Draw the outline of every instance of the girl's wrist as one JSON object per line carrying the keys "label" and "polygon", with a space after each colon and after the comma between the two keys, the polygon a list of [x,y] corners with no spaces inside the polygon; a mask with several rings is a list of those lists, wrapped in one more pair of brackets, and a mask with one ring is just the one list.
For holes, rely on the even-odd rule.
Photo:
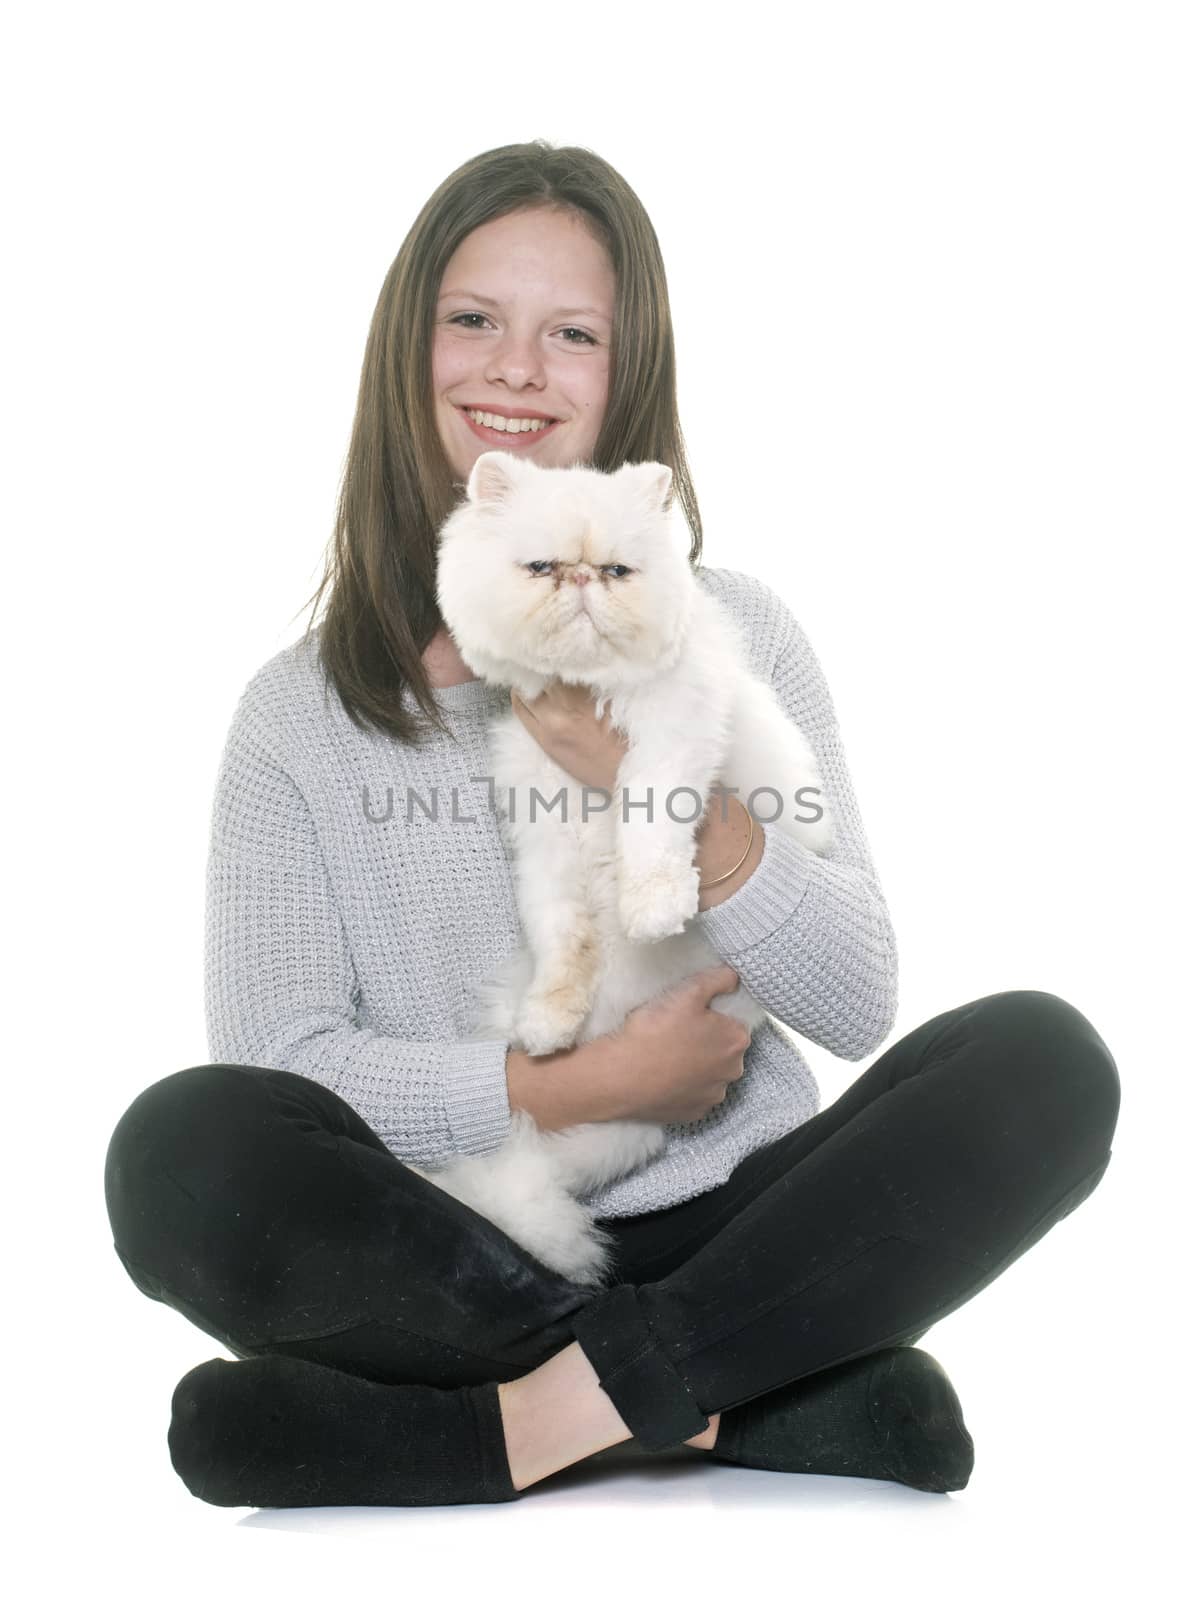
{"label": "girl's wrist", "polygon": [[727,899],[753,874],[763,855],[764,835],[762,827],[735,796],[716,792],[711,797],[698,837],[695,861],[700,876],[699,909],[705,910]]}
{"label": "girl's wrist", "polygon": [[589,1122],[621,1119],[624,1113],[615,1102],[614,1083],[620,1075],[615,1070],[617,1036],[604,1035],[585,1043],[537,1057],[509,1047],[506,1057],[508,1100],[511,1111],[527,1109],[540,1131],[552,1131]]}

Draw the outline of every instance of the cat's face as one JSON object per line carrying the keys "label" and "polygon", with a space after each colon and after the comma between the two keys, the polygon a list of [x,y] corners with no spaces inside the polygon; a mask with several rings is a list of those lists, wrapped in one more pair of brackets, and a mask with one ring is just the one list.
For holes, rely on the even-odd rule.
{"label": "cat's face", "polygon": [[467,483],[468,500],[447,519],[439,535],[438,604],[461,654],[475,671],[495,679],[494,665],[512,662],[528,671],[573,682],[603,683],[632,675],[623,669],[656,666],[679,648],[694,585],[686,550],[677,543],[669,513],[671,470],[658,462],[625,465],[611,474],[586,466],[548,469],[498,450],[479,457]]}

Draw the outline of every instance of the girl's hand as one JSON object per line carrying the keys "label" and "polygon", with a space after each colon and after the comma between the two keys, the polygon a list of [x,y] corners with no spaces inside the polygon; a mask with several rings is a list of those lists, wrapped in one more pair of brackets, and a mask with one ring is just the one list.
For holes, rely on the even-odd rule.
{"label": "girl's hand", "polygon": [[711,1007],[710,1001],[721,993],[730,993],[739,987],[740,975],[726,963],[701,970],[628,1013],[620,1028],[581,1047],[597,1056],[596,1084],[610,1106],[609,1120],[636,1120],[662,1123],[699,1121],[722,1102],[732,1083],[744,1074],[744,1053],[752,1037],[748,1028],[734,1017]]}
{"label": "girl's hand", "polygon": [[598,721],[591,691],[584,685],[569,685],[557,680],[532,701],[526,701],[512,688],[510,699],[517,717],[556,764],[577,782],[612,793],[621,761],[629,747],[626,738],[613,726],[608,709]]}

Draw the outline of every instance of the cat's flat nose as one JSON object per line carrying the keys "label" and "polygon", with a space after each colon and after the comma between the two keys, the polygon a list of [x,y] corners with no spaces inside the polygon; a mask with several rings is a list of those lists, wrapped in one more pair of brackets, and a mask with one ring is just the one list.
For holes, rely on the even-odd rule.
{"label": "cat's flat nose", "polygon": [[571,581],[577,584],[584,585],[589,581],[590,573],[578,571],[571,574]]}

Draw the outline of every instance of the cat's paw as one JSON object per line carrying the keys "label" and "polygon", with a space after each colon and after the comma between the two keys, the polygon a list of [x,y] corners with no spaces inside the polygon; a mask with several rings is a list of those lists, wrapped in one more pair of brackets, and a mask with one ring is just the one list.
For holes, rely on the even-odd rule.
{"label": "cat's paw", "polygon": [[574,1001],[568,998],[546,994],[524,1001],[515,1020],[512,1032],[520,1048],[530,1055],[542,1055],[566,1048],[573,1044],[588,1012],[589,1006],[579,996]]}
{"label": "cat's paw", "polygon": [[622,928],[627,938],[638,943],[652,942],[678,934],[698,911],[699,876],[697,868],[662,867],[638,875],[622,877],[619,893],[618,910]]}

